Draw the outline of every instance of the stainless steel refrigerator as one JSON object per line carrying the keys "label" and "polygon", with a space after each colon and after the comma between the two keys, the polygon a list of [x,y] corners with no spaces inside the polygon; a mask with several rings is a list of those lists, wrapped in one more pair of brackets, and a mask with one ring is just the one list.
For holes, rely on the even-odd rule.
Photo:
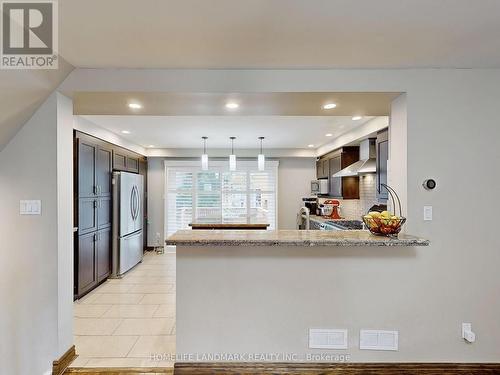
{"label": "stainless steel refrigerator", "polygon": [[113,172],[113,230],[112,263],[112,277],[120,277],[129,270],[143,260],[143,176],[138,174],[123,172]]}

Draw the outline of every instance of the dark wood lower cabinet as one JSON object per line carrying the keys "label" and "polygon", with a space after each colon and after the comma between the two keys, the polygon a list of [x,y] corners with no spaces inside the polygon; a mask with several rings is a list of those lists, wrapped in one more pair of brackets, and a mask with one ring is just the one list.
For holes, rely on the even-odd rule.
{"label": "dark wood lower cabinet", "polygon": [[78,237],[78,251],[76,260],[78,267],[76,291],[76,295],[79,297],[85,294],[97,285],[97,276],[95,271],[96,259],[96,233],[88,233]]}
{"label": "dark wood lower cabinet", "polygon": [[94,288],[111,274],[111,227],[99,231],[78,236],[78,249],[76,263],[78,267],[76,275],[77,279],[75,294],[78,299]]}
{"label": "dark wood lower cabinet", "polygon": [[110,275],[111,271],[111,228],[108,228],[97,232],[97,253],[96,260],[97,282],[99,283],[103,281]]}

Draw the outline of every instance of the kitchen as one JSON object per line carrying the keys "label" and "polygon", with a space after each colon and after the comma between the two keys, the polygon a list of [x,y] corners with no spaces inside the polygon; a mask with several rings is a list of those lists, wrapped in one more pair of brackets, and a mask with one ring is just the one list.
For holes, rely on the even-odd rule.
{"label": "kitchen", "polygon": [[[393,93],[341,93],[221,94],[153,94],[81,93],[75,101],[75,229],[75,336],[82,357],[75,365],[91,367],[128,363],[152,366],[158,364],[144,356],[148,352],[175,352],[184,341],[176,335],[176,326],[191,315],[179,294],[184,292],[184,276],[179,277],[183,233],[209,241],[214,236],[246,236],[241,244],[242,252],[251,243],[287,243],[298,240],[319,246],[406,246],[427,246],[426,241],[402,234],[398,237],[373,236],[362,221],[369,214],[381,215],[394,205],[387,194],[389,142],[389,117],[394,109],[392,102],[400,95]],[[107,340],[116,340],[128,348],[128,356],[110,350],[104,359],[97,349]],[[129,336],[138,337],[137,342],[125,342]]]}

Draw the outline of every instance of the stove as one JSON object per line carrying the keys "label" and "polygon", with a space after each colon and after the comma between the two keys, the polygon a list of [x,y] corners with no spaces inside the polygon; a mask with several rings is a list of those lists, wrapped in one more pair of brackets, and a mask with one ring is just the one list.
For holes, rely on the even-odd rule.
{"label": "stove", "polygon": [[339,220],[337,221],[331,220],[325,222],[326,225],[332,227],[330,228],[325,227],[325,230],[336,230],[334,229],[343,230],[362,230],[364,226],[363,222],[359,220]]}

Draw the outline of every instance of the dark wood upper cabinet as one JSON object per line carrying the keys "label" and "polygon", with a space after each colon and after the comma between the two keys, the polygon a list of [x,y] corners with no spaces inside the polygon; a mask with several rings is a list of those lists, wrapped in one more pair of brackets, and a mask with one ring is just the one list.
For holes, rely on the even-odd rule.
{"label": "dark wood upper cabinet", "polygon": [[139,173],[139,159],[138,157],[128,156],[127,157],[126,161],[127,171],[135,173]]}
{"label": "dark wood upper cabinet", "polygon": [[127,156],[123,153],[119,151],[115,150],[113,152],[113,169],[117,171],[126,171],[126,167],[127,163],[126,164]]}
{"label": "dark wood upper cabinet", "polygon": [[112,187],[111,183],[112,173],[112,149],[107,147],[99,146],[97,150],[96,176],[97,186],[97,195],[104,197],[111,196]]}
{"label": "dark wood upper cabinet", "polygon": [[377,167],[376,178],[377,198],[383,200],[388,200],[388,193],[387,189],[383,188],[381,184],[387,184],[387,174],[388,168],[387,168],[389,153],[389,137],[387,130],[377,134],[376,147],[377,162],[376,160]]}
{"label": "dark wood upper cabinet", "polygon": [[359,176],[345,177],[331,177],[336,173],[359,160],[359,146],[348,146],[331,152],[323,156],[318,160],[316,165],[318,178],[329,178],[329,192],[328,196],[333,198],[350,199],[359,199]]}
{"label": "dark wood upper cabinet", "polygon": [[96,162],[98,146],[96,144],[80,139],[78,141],[78,198],[86,198],[95,196],[97,192],[96,189]]}
{"label": "dark wood upper cabinet", "polygon": [[333,197],[342,197],[342,177],[330,177],[334,174],[338,172],[342,169],[341,166],[341,156],[339,155],[329,159],[329,172],[330,176],[329,183],[329,195]]}

